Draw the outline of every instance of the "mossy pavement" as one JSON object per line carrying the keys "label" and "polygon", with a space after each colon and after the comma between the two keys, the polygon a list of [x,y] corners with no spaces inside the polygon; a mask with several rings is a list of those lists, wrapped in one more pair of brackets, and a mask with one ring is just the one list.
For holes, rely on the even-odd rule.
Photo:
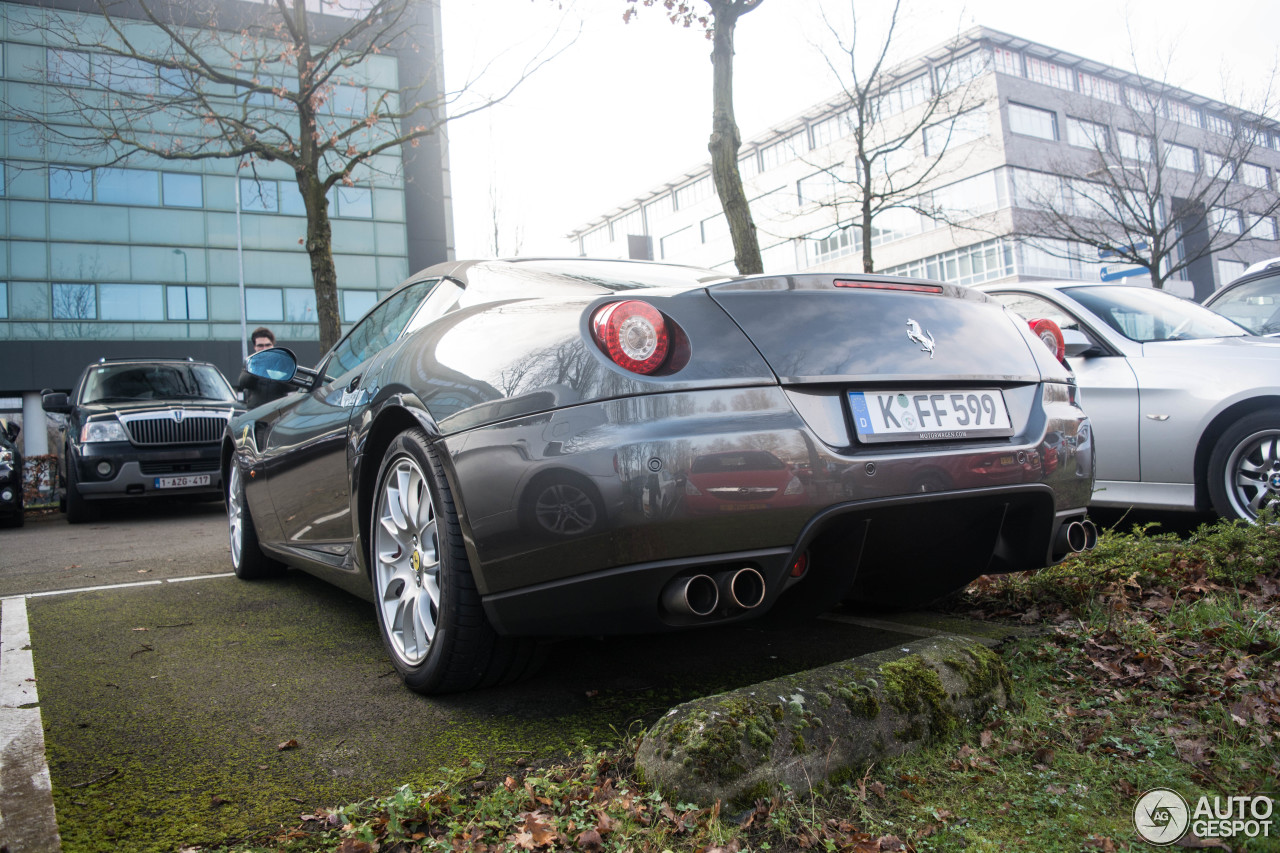
{"label": "mossy pavement", "polygon": [[907,637],[824,620],[803,625],[752,625],[688,635],[563,642],[553,647],[539,676],[506,688],[428,699],[405,690],[382,649],[371,605],[295,571],[278,581],[250,584],[227,578],[29,599],[28,612],[59,828],[67,853],[102,850],[167,851],[188,844],[223,842],[296,822],[300,814],[387,792],[405,783],[422,787],[478,760],[492,774],[615,742],[639,721],[646,725],[679,702],[902,642]]}

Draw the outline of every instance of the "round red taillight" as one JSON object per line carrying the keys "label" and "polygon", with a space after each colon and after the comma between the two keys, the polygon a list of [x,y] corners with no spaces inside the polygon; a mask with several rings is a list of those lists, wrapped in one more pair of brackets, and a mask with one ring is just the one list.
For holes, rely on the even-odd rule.
{"label": "round red taillight", "polygon": [[1054,321],[1044,318],[1028,320],[1032,330],[1045,344],[1055,356],[1058,361],[1062,361],[1065,356],[1065,344],[1063,335],[1059,326]]}
{"label": "round red taillight", "polygon": [[606,305],[597,310],[592,319],[592,332],[597,342],[614,363],[631,372],[649,375],[663,365],[670,348],[670,337],[664,317],[657,309],[645,302],[630,300]]}

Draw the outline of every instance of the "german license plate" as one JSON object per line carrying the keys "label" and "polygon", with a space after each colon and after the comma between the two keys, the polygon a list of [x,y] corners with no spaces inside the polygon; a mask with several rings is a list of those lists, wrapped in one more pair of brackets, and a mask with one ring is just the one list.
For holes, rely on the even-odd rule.
{"label": "german license plate", "polygon": [[185,488],[190,487],[208,486],[211,481],[211,475],[207,474],[195,475],[160,477],[155,478],[155,489]]}
{"label": "german license plate", "polygon": [[858,439],[865,443],[901,441],[948,440],[1008,436],[1014,434],[1001,389],[971,389],[962,391],[940,390],[848,392]]}

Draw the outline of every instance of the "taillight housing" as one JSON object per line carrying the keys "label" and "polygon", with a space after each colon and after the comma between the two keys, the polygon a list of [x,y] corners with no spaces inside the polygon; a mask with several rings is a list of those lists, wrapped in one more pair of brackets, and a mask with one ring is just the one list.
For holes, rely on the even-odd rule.
{"label": "taillight housing", "polygon": [[636,300],[609,303],[597,309],[591,320],[591,331],[596,342],[615,364],[631,372],[644,375],[652,374],[664,365],[671,349],[672,337],[668,322],[662,313],[648,303]]}
{"label": "taillight housing", "polygon": [[1037,318],[1028,321],[1032,331],[1050,350],[1059,362],[1063,362],[1065,357],[1065,341],[1061,330],[1057,323],[1047,318]]}

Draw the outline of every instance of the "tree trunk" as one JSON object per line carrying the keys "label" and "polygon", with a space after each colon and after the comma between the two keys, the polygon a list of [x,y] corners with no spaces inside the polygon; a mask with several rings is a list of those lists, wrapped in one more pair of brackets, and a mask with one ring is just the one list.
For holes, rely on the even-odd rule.
{"label": "tree trunk", "polygon": [[[864,273],[874,273],[874,266],[872,240],[872,208],[871,187],[868,185],[863,187],[861,203],[861,220],[859,224],[861,238],[862,264]],[[864,164],[865,174],[870,174],[870,164]]]}
{"label": "tree trunk", "polygon": [[711,155],[713,180],[725,215],[734,247],[736,268],[742,274],[760,274],[763,270],[756,230],[742,184],[737,157],[741,141],[733,110],[732,76],[733,72],[733,37],[737,19],[755,6],[743,6],[743,0],[708,0],[714,18],[712,60],[713,66],[713,127],[708,147]]}
{"label": "tree trunk", "polygon": [[304,170],[297,173],[297,182],[303,198],[308,220],[306,239],[306,248],[309,255],[316,302],[320,347],[322,352],[327,352],[340,337],[341,329],[337,290],[336,270],[332,254],[332,236],[330,219],[328,213],[328,200],[322,183],[314,172]]}

